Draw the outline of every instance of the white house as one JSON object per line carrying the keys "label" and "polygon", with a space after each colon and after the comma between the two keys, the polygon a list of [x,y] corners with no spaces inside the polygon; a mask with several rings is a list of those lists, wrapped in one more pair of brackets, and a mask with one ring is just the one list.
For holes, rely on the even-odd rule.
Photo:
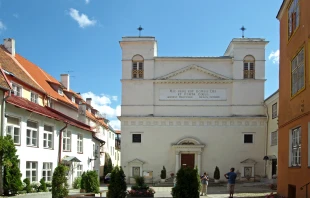
{"label": "white house", "polygon": [[110,128],[107,123],[108,121],[101,116],[98,111],[91,106],[91,98],[87,98],[86,101],[77,93],[70,89],[70,82],[68,74],[62,74],[60,82],[39,67],[15,52],[15,39],[4,39],[4,45],[0,45],[0,62],[5,81],[11,85],[12,95],[9,90],[5,92],[5,106],[2,119],[3,123],[4,135],[9,134],[13,137],[20,160],[20,169],[24,178],[27,177],[33,182],[38,181],[43,177],[46,181],[50,181],[54,169],[58,163],[62,163],[70,167],[68,174],[69,184],[71,185],[76,176],[81,175],[83,171],[92,170],[96,170],[101,177],[103,174],[104,156],[104,152],[110,152],[104,146],[108,139],[108,132]]}
{"label": "white house", "polygon": [[128,178],[140,175],[151,177],[155,180],[159,180],[160,171],[164,165],[168,174],[177,172],[183,166],[193,167],[197,166],[200,173],[207,172],[212,178],[215,167],[219,166],[221,176],[233,166],[242,179],[247,178],[252,179],[257,175],[264,175],[266,162],[262,159],[265,155],[266,118],[264,102],[265,64],[265,47],[268,42],[260,38],[236,38],[231,41],[223,56],[213,57],[189,57],[157,56],[157,40],[153,37],[123,37],[120,43],[122,51],[122,97],[121,116],[122,142],[121,163]]}
{"label": "white house", "polygon": [[277,91],[274,93],[266,99],[265,98],[265,103],[268,110],[268,122],[267,124],[268,134],[267,136],[268,140],[266,143],[267,154],[264,158],[266,161],[266,174],[268,178],[268,179],[272,179],[272,175],[277,175],[277,169],[278,149],[278,117],[279,97],[279,91]]}

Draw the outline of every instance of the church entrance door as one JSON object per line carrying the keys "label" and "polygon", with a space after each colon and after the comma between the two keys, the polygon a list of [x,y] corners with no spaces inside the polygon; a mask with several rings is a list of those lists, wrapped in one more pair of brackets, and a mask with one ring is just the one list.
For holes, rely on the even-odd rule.
{"label": "church entrance door", "polygon": [[184,167],[195,168],[195,154],[181,154],[181,166]]}

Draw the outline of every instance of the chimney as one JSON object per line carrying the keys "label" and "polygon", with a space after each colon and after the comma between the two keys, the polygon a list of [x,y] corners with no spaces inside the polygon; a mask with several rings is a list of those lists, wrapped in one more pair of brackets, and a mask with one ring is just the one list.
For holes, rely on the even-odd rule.
{"label": "chimney", "polygon": [[91,105],[92,98],[86,98],[86,103],[90,105]]}
{"label": "chimney", "polygon": [[10,52],[13,57],[15,57],[15,40],[11,38],[6,38],[8,39],[4,39],[4,47]]}
{"label": "chimney", "polygon": [[61,74],[61,83],[65,86],[68,91],[70,90],[70,88],[69,83],[70,85],[69,80],[69,74]]}

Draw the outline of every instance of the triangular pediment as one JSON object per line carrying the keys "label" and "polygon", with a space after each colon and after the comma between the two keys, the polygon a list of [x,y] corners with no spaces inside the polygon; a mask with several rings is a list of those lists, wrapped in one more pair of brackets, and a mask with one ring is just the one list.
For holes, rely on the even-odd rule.
{"label": "triangular pediment", "polygon": [[145,162],[137,158],[135,159],[134,159],[128,162],[129,163],[135,163],[140,164],[144,164]]}
{"label": "triangular pediment", "polygon": [[256,161],[250,158],[247,159],[239,163],[250,164],[256,164]]}
{"label": "triangular pediment", "polygon": [[170,73],[166,75],[156,78],[156,80],[166,80],[170,79],[175,80],[188,80],[197,79],[216,80],[231,80],[229,77],[222,75],[205,68],[195,65],[191,65],[189,66],[188,66]]}

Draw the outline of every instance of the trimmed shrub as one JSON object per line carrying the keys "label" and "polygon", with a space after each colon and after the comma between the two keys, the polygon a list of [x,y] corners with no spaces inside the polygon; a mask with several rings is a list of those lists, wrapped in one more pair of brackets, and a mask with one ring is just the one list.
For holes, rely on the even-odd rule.
{"label": "trimmed shrub", "polygon": [[67,167],[63,165],[58,165],[54,171],[53,175],[52,184],[52,198],[63,198],[67,196],[69,191],[68,190],[67,178],[66,177]]}
{"label": "trimmed shrub", "polygon": [[112,171],[111,174],[111,179],[109,187],[108,185],[109,194],[108,198],[125,198],[127,193],[127,185],[125,179],[126,177],[121,167],[116,166]]}
{"label": "trimmed shrub", "polygon": [[160,174],[161,179],[166,179],[166,170],[164,166],[163,165],[163,170],[161,170],[161,176]]}
{"label": "trimmed shrub", "polygon": [[[16,149],[13,141],[10,135],[3,137],[0,138],[0,160],[2,163],[2,167],[0,164],[0,171],[4,170],[3,171],[3,191],[5,195],[14,195],[23,188],[21,178],[22,174],[21,173],[18,165],[19,163],[18,155],[16,155],[17,150]],[[2,168],[3,165],[3,170]]]}
{"label": "trimmed shrub", "polygon": [[189,168],[181,168],[178,172],[176,177],[177,183],[176,181],[176,186],[172,188],[172,196],[175,198],[199,198],[200,182],[200,177],[199,177],[197,168],[193,169]]}
{"label": "trimmed shrub", "polygon": [[32,189],[32,192],[39,192],[40,183],[38,182],[32,182],[30,185]]}
{"label": "trimmed shrub", "polygon": [[220,178],[220,171],[218,167],[216,166],[214,173],[214,179],[219,180]]}
{"label": "trimmed shrub", "polygon": [[107,174],[112,172],[113,168],[113,166],[110,155],[107,153],[105,153],[105,157],[104,172],[104,176],[108,175]]}
{"label": "trimmed shrub", "polygon": [[84,177],[85,177],[84,183],[83,184],[85,188],[86,193],[99,193],[99,188],[100,184],[99,183],[99,179],[98,175],[96,171],[87,171]]}
{"label": "trimmed shrub", "polygon": [[23,181],[25,184],[24,190],[28,193],[31,193],[32,191],[32,187],[31,187],[29,178],[25,178]]}
{"label": "trimmed shrub", "polygon": [[73,184],[73,188],[76,189],[80,189],[81,187],[81,177],[76,177],[74,180]]}
{"label": "trimmed shrub", "polygon": [[48,190],[47,191],[47,186],[44,178],[43,177],[40,181],[39,192],[47,192]]}
{"label": "trimmed shrub", "polygon": [[81,176],[80,188],[83,189],[85,189],[86,175],[86,174],[84,171]]}

